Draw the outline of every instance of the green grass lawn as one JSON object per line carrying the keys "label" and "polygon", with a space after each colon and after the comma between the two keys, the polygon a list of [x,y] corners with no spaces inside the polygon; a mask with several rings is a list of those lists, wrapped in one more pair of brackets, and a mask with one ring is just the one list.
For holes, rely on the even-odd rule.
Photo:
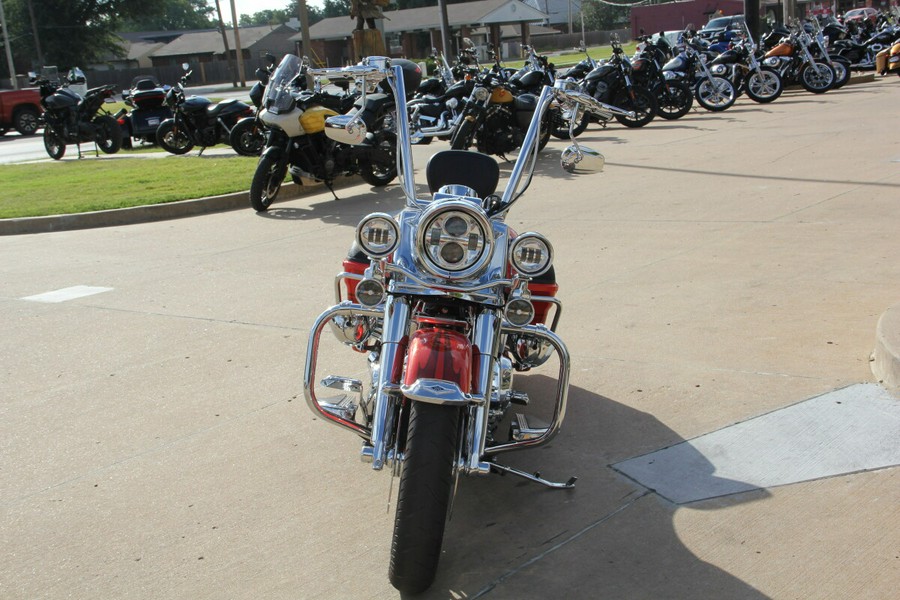
{"label": "green grass lawn", "polygon": [[11,218],[76,213],[170,202],[248,190],[257,162],[255,158],[235,155],[219,156],[167,156],[160,158],[126,158],[121,152],[110,159],[94,159],[91,155],[82,160],[3,165],[0,169],[0,218]]}

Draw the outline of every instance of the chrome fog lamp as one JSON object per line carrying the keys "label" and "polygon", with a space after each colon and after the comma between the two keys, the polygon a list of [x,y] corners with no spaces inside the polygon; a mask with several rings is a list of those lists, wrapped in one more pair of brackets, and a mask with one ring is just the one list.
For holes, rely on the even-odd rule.
{"label": "chrome fog lamp", "polygon": [[531,302],[523,297],[519,297],[513,299],[508,302],[504,309],[504,315],[509,322],[517,326],[523,326],[528,324],[534,319],[534,308]]}
{"label": "chrome fog lamp", "polygon": [[385,213],[373,213],[364,218],[357,227],[356,234],[356,242],[369,257],[382,258],[389,256],[396,248],[399,242],[399,226],[391,216]]}
{"label": "chrome fog lamp", "polygon": [[356,297],[359,303],[368,307],[373,307],[379,305],[382,301],[385,295],[385,288],[381,281],[374,279],[363,279],[357,285],[355,292]]}
{"label": "chrome fog lamp", "polygon": [[530,232],[518,236],[511,245],[509,253],[509,261],[515,270],[521,274],[531,277],[539,276],[547,272],[552,265],[552,247],[549,241],[540,234]]}

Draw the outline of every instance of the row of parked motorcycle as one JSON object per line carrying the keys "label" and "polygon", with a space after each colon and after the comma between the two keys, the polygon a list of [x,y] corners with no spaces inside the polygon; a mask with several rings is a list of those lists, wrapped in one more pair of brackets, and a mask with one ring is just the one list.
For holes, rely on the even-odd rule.
{"label": "row of parked motorcycle", "polygon": [[[424,81],[416,63],[406,62],[412,135],[415,143],[429,143],[435,138],[449,141],[452,149],[475,147],[478,151],[503,157],[520,147],[541,87],[561,80],[601,102],[606,112],[565,111],[553,106],[546,114],[538,145],[543,148],[552,136],[564,138],[579,136],[592,122],[605,126],[614,120],[628,127],[644,127],[656,117],[672,120],[685,116],[696,102],[708,111],[727,111],[742,93],[760,104],[776,101],[786,86],[797,84],[817,95],[845,85],[854,69],[900,73],[900,14],[882,13],[876,26],[849,28],[833,18],[797,20],[787,26],[777,25],[757,43],[743,23],[708,40],[688,26],[675,39],[641,34],[635,56],[627,56],[617,38],[612,40],[612,57],[599,61],[588,56],[573,67],[561,70],[526,45],[526,64],[520,69],[505,68],[495,56],[492,66],[481,66],[473,49],[463,49],[452,67],[443,55],[433,55],[438,74]],[[360,173],[372,186],[386,185],[397,175],[392,152],[393,100],[386,89],[368,93],[347,81],[316,81],[306,60],[289,54],[276,66],[277,57],[266,55],[266,66],[257,70],[258,81],[250,91],[252,105],[233,99],[215,103],[202,96],[188,96],[184,90],[192,75],[188,65],[176,86],[162,85],[151,76],[138,77],[121,96],[128,108],[111,115],[102,106],[116,95],[112,84],[89,89],[82,97],[67,86],[85,81],[82,73],[75,68],[63,82],[37,78],[45,111],[44,145],[51,158],[61,159],[70,144],[94,142],[101,152],[112,154],[137,142],[155,144],[176,155],[226,142],[240,155],[262,156],[250,190],[253,209],[264,212],[275,198],[288,173],[296,183],[323,182],[330,186],[337,176]],[[325,119],[336,114],[356,118],[365,129],[366,143],[344,150],[324,135]]]}
{"label": "row of parked motorcycle", "polygon": [[[846,29],[836,32],[838,25],[796,20],[789,27],[777,26],[757,44],[746,26],[722,33],[717,39],[702,39],[689,25],[673,43],[664,36],[640,36],[636,55],[629,58],[616,38],[612,39],[612,57],[599,62],[588,56],[573,67],[561,70],[526,45],[527,61],[521,69],[505,68],[495,56],[492,66],[481,66],[473,49],[463,49],[454,65],[435,52],[436,76],[421,81],[420,69],[410,62],[405,66],[412,143],[426,144],[435,139],[448,141],[452,150],[477,149],[480,153],[504,157],[520,147],[535,110],[538,95],[543,86],[562,86],[594,98],[603,110],[587,110],[577,104],[564,108],[552,105],[544,114],[537,145],[541,150],[552,136],[564,139],[580,135],[592,122],[605,126],[614,120],[628,127],[644,127],[656,117],[678,120],[690,111],[694,101],[708,111],[726,111],[742,93],[758,103],[774,102],[788,85],[797,84],[817,95],[845,85],[853,70],[874,68],[856,54],[861,46],[874,49],[872,40],[855,41]],[[324,182],[329,187],[338,175],[359,174],[373,186],[387,185],[396,175],[393,147],[393,100],[384,89],[366,94],[344,82],[330,81],[330,93],[318,83],[307,85],[315,70],[296,56],[288,55],[277,68],[262,73],[254,93],[260,109],[234,146],[239,153],[263,152],[250,188],[250,203],[256,211],[267,211],[289,174],[295,183]],[[336,114],[355,124],[355,137],[342,144],[325,135],[326,119]],[[900,32],[892,18],[870,37],[900,42]],[[900,43],[891,66],[900,67]]]}

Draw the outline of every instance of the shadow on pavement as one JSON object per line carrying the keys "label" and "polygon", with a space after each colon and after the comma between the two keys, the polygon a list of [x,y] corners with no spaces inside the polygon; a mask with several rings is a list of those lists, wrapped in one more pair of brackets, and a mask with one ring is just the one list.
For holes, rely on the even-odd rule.
{"label": "shadow on pavement", "polygon": [[[674,527],[674,516],[679,507],[615,473],[609,464],[683,441],[681,437],[650,415],[586,390],[572,386],[566,420],[558,437],[543,449],[501,455],[497,461],[562,482],[574,474],[580,476],[574,490],[551,490],[515,477],[462,478],[444,541],[444,552],[434,586],[419,598],[544,598],[565,596],[571,598],[717,598],[761,600],[768,597],[729,573],[699,558],[683,545]],[[517,385],[528,391],[534,404],[547,397],[554,382],[545,376],[518,376]],[[760,490],[730,497],[727,504],[765,499],[769,493]],[[714,510],[724,503],[691,505],[691,509]],[[711,464],[709,477],[716,477]]]}

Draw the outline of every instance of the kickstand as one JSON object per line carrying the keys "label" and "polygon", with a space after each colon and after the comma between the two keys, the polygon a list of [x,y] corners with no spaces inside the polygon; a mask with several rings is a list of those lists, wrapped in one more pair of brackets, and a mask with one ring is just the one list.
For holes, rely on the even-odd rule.
{"label": "kickstand", "polygon": [[326,181],[325,184],[326,186],[333,195],[335,199],[336,200],[340,200],[340,199],[336,194],[333,188],[333,186],[331,182]]}
{"label": "kickstand", "polygon": [[204,146],[202,146],[198,155],[198,156],[202,156],[203,152],[204,151],[206,147]]}
{"label": "kickstand", "polygon": [[491,462],[491,469],[503,475],[507,473],[518,476],[530,481],[543,485],[552,489],[573,489],[578,477],[572,477],[565,483],[552,482],[541,477],[539,471],[532,474],[510,467]]}

